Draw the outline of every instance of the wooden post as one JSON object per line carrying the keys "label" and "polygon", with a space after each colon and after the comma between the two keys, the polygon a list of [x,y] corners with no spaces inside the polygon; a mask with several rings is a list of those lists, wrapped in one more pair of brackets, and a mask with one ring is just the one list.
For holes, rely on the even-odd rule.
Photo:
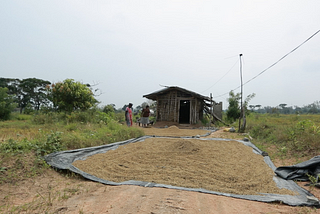
{"label": "wooden post", "polygon": [[214,121],[213,112],[213,100],[212,93],[210,93],[210,98],[211,108],[210,121],[210,125],[209,126],[211,126],[211,125]]}
{"label": "wooden post", "polygon": [[[240,111],[239,124],[239,128],[238,132],[244,132],[246,123],[245,118],[245,114],[243,106],[243,91],[242,74],[242,59],[241,61],[242,54],[239,55],[240,59],[240,75],[241,91],[241,102],[240,106],[241,110]],[[241,119],[243,119],[243,123],[244,122],[242,126],[241,125]]]}

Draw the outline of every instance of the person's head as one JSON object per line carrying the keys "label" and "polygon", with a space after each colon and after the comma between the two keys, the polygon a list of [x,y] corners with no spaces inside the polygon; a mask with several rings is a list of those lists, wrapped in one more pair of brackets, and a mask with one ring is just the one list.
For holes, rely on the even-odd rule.
{"label": "person's head", "polygon": [[129,103],[129,108],[132,108],[133,104],[131,103]]}
{"label": "person's head", "polygon": [[147,104],[146,109],[150,107],[148,106]]}

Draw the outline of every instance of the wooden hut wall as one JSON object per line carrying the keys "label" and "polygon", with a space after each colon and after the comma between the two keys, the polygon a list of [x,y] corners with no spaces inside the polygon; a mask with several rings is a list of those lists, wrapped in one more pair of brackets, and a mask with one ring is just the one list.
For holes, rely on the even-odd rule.
{"label": "wooden hut wall", "polygon": [[161,95],[158,96],[157,101],[157,120],[160,121],[166,121],[179,122],[179,118],[180,102],[182,100],[186,100],[190,101],[190,114],[189,119],[190,117],[189,123],[194,124],[198,122],[199,120],[203,118],[203,100],[198,98],[193,97],[191,94],[188,94],[180,91],[172,90],[165,94]]}
{"label": "wooden hut wall", "polygon": [[197,123],[199,120],[203,119],[203,100],[198,98],[194,98],[191,107],[191,112],[192,116],[190,118],[190,123],[193,124]]}
{"label": "wooden hut wall", "polygon": [[157,101],[157,120],[160,121],[170,121],[174,122],[177,121],[177,95],[176,91],[171,91],[163,95],[158,96]]}

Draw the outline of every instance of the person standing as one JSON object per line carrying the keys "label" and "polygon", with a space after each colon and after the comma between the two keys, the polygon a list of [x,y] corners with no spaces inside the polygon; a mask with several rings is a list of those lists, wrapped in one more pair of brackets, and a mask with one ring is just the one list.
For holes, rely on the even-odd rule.
{"label": "person standing", "polygon": [[131,103],[129,103],[128,107],[126,107],[125,113],[125,117],[126,123],[128,127],[131,127],[133,123],[132,122],[132,108],[133,104]]}
{"label": "person standing", "polygon": [[141,115],[141,119],[142,127],[147,127],[147,126],[149,123],[150,110],[148,104],[142,111]]}

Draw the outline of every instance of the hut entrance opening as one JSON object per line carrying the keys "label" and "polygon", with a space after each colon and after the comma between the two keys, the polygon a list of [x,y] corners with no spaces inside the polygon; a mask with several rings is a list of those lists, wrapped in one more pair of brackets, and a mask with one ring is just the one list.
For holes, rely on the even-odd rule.
{"label": "hut entrance opening", "polygon": [[190,100],[181,100],[180,102],[179,119],[179,123],[190,123]]}

